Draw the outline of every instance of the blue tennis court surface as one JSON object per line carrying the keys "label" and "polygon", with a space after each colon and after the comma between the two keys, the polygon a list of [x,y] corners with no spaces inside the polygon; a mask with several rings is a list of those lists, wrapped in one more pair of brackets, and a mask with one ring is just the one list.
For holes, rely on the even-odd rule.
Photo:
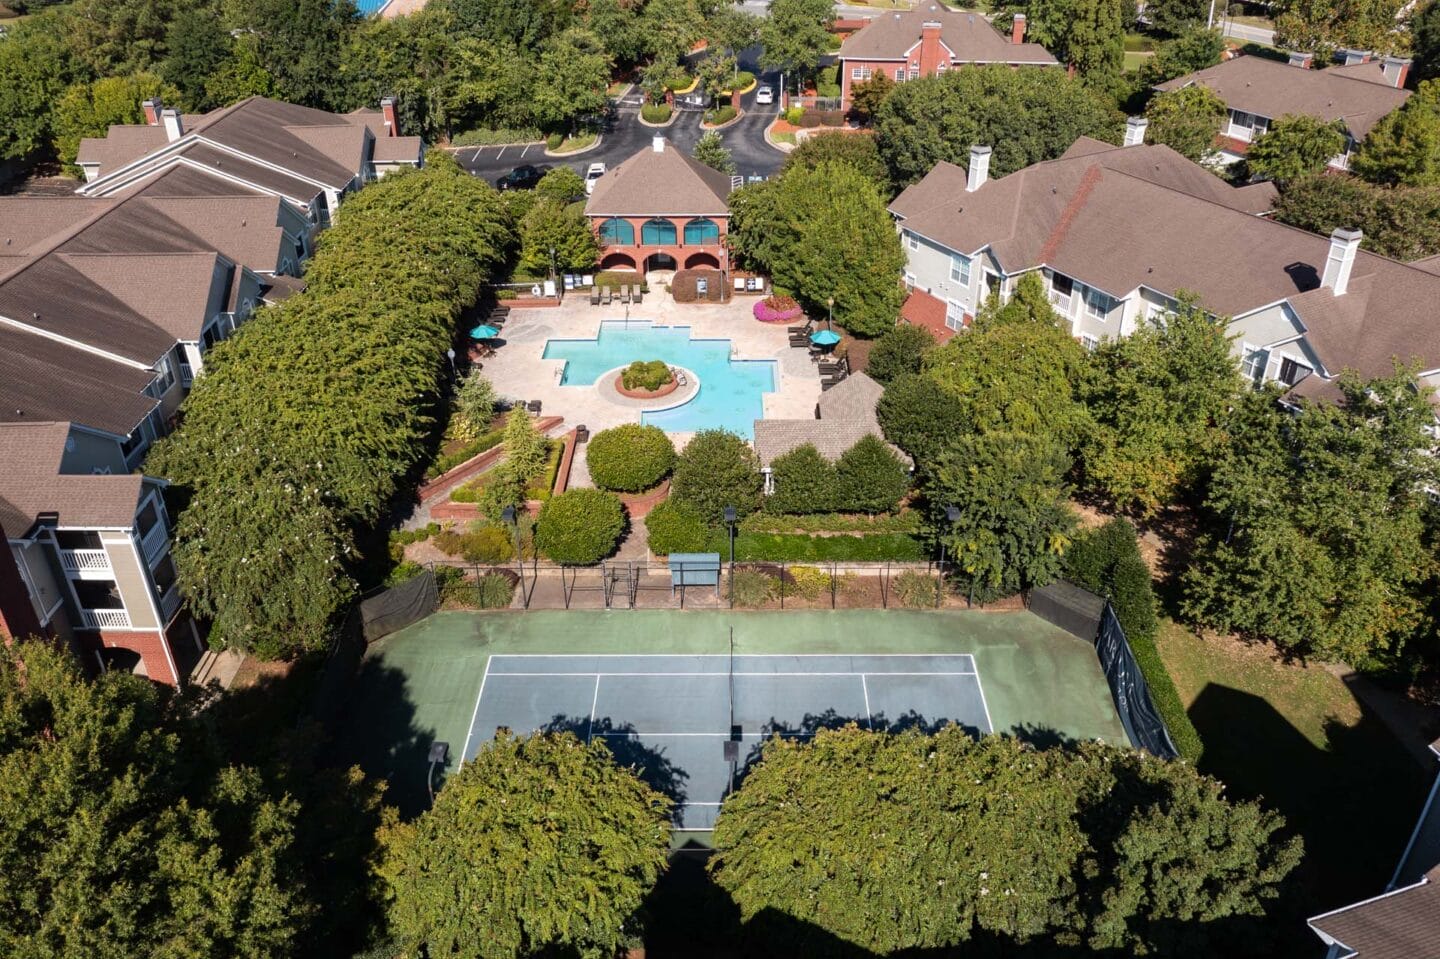
{"label": "blue tennis court surface", "polygon": [[770,736],[804,737],[851,722],[873,729],[895,730],[916,727],[931,731],[953,722],[979,735],[993,730],[975,662],[970,654],[800,655],[695,655],[493,655],[487,662],[463,754],[467,760],[502,727],[517,732],[570,730],[585,741],[601,736],[622,764],[636,767],[643,779],[676,801],[675,827],[696,830],[712,829],[720,804],[730,787],[732,770],[723,753],[726,740],[739,742],[737,768],[740,774]]}

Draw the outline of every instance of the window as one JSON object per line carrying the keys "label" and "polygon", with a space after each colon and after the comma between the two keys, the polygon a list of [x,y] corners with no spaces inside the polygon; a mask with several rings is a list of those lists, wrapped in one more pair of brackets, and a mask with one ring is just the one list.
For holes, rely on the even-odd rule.
{"label": "window", "polygon": [[920,71],[917,65],[912,64],[909,71],[909,79],[913,80],[918,79],[920,75]]}
{"label": "window", "polygon": [[1253,348],[1246,344],[1242,344],[1242,360],[1241,365],[1242,373],[1246,379],[1253,383],[1258,384],[1263,381],[1266,368],[1268,364],[1268,354],[1266,350]]}
{"label": "window", "polygon": [[719,227],[714,221],[704,218],[689,221],[684,228],[684,241],[686,245],[715,244],[719,241]]}
{"label": "window", "polygon": [[872,74],[872,68],[864,66],[853,67],[851,76],[852,80],[869,80]]}
{"label": "window", "polygon": [[898,82],[903,82],[906,78],[906,71],[904,67],[896,68],[894,72],[894,79]]}
{"label": "window", "polygon": [[634,245],[635,241],[634,227],[627,221],[619,218],[611,218],[602,223],[599,230],[599,239],[606,245]]}
{"label": "window", "polygon": [[148,500],[137,516],[137,527],[142,538],[161,520],[154,499]]}
{"label": "window", "polygon": [[947,300],[946,305],[945,324],[948,329],[957,331],[964,328],[964,316],[965,312],[963,306],[958,302],[951,300]]}
{"label": "window", "polygon": [[1097,348],[1099,341],[1097,337],[1087,334],[1081,334],[1080,339],[1082,347],[1088,352],[1092,352]]}
{"label": "window", "polygon": [[1286,356],[1282,358],[1278,379],[1288,386],[1294,386],[1313,372],[1312,368],[1305,364]]}
{"label": "window", "polygon": [[1051,294],[1050,299],[1052,303],[1058,307],[1062,313],[1068,315],[1071,308],[1071,299],[1073,292],[1073,281],[1068,276],[1052,272],[1050,279]]}
{"label": "window", "polygon": [[1092,288],[1087,288],[1085,298],[1086,312],[1090,317],[1104,321],[1114,305],[1114,301],[1107,295]]}
{"label": "window", "polygon": [[904,273],[904,283],[907,291],[913,291],[916,285],[916,277],[911,273]]}
{"label": "window", "polygon": [[966,257],[956,254],[951,256],[950,275],[950,280],[968,288],[971,282],[970,260]]}
{"label": "window", "polygon": [[642,227],[641,236],[642,245],[672,245],[676,243],[676,229],[673,223],[665,219],[658,218],[647,221]]}
{"label": "window", "polygon": [[157,397],[161,396],[173,386],[175,379],[175,374],[169,352],[155,365],[158,375],[154,383],[156,389],[154,395]]}
{"label": "window", "polygon": [[1246,141],[1253,140],[1266,132],[1269,122],[1267,118],[1242,111],[1232,110],[1230,114],[1230,135]]}
{"label": "window", "polygon": [[907,248],[913,251],[918,251],[919,247],[919,243],[916,235],[907,231],[905,234]]}

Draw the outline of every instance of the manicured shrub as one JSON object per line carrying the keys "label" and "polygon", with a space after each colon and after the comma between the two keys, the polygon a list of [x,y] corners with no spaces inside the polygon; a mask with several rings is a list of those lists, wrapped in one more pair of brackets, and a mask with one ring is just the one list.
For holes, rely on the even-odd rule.
{"label": "manicured shrub", "polygon": [[462,557],[469,562],[488,564],[507,562],[514,557],[513,536],[509,530],[501,526],[472,524],[472,528],[465,530],[447,529],[435,535],[433,541],[435,547],[450,555]]}
{"label": "manicured shrub", "polygon": [[647,123],[662,124],[669,121],[673,112],[672,107],[665,103],[653,104],[647,103],[641,106],[641,116]]}
{"label": "manicured shrub", "polygon": [[721,107],[715,108],[705,113],[705,122],[717,126],[727,123],[735,118],[737,114],[733,106],[726,105]]}
{"label": "manicured shrub", "polygon": [[711,531],[694,508],[672,498],[659,503],[644,518],[650,551],[658,555],[704,551],[711,537]]}
{"label": "manicured shrub", "polygon": [[[932,552],[918,537],[899,533],[887,533],[867,535],[824,535],[748,533],[741,532],[735,538],[736,561],[756,562],[912,562],[925,560]],[[728,543],[725,530],[712,528],[711,537],[704,551],[717,552],[728,557]]]}
{"label": "manicured shrub", "polygon": [[845,121],[845,115],[843,111],[833,110],[828,110],[819,112],[821,126],[834,127],[842,126]]}
{"label": "manicured shrub", "polygon": [[635,390],[655,391],[670,382],[672,375],[668,366],[664,361],[658,360],[645,361],[637,360],[630,363],[622,372],[622,384],[626,389]]}
{"label": "manicured shrub", "polygon": [[1156,646],[1158,623],[1152,577],[1139,549],[1134,527],[1124,517],[1115,517],[1099,528],[1085,531],[1076,537],[1065,557],[1065,575],[1072,581],[1110,599],[1117,617],[1149,687],[1152,699],[1182,757],[1196,763],[1203,753],[1204,745],[1187,712]]}
{"label": "manicured shrub", "polygon": [[597,433],[587,444],[586,461],[592,481],[600,488],[625,492],[636,492],[653,488],[663,480],[674,467],[676,456],[673,445],[667,434],[658,427],[635,424],[625,424]]}
{"label": "manicured shrub", "polygon": [[711,429],[698,432],[677,458],[672,487],[673,497],[692,506],[707,523],[722,522],[724,507],[736,507],[740,518],[755,512],[761,505],[763,481],[757,456],[751,447],[737,435],[723,430]]}
{"label": "manicured shrub", "polygon": [[793,566],[788,571],[791,580],[786,584],[788,594],[797,595],[808,600],[816,600],[831,589],[831,573],[827,570],[811,566]]}
{"label": "manicured shrub", "polygon": [[600,490],[580,488],[570,490],[549,500],[542,506],[537,522],[537,547],[554,562],[565,565],[588,565],[596,563],[612,553],[625,527],[625,515],[618,497]]}
{"label": "manicured shrub", "polygon": [[758,301],[753,308],[753,313],[756,319],[768,323],[789,322],[803,317],[803,312],[797,301],[792,297],[781,294],[775,294]]}
{"label": "manicured shrub", "polygon": [[802,106],[796,105],[788,108],[785,112],[785,121],[792,125],[799,125],[799,121],[805,112]]}
{"label": "manicured shrub", "polygon": [[906,375],[896,379],[887,387],[877,406],[877,414],[886,438],[904,450],[922,467],[930,464],[950,438],[969,429],[968,412],[963,403],[952,394],[937,387],[934,381],[923,375]]}
{"label": "manicured shrub", "polygon": [[820,127],[822,123],[822,118],[820,112],[810,111],[806,111],[799,119],[796,125],[803,129],[812,129]]}
{"label": "manicured shrub", "polygon": [[891,587],[896,602],[904,608],[917,609],[933,608],[936,604],[941,582],[936,577],[914,570],[906,570],[894,579]]}
{"label": "manicured shrub", "polygon": [[553,151],[557,150],[564,141],[564,134],[557,132],[549,134],[546,140],[546,145],[548,150]]}
{"label": "manicured shrub", "polygon": [[733,574],[732,594],[734,605],[746,608],[754,608],[762,606],[774,596],[779,582],[777,578],[759,570],[747,569],[738,569]]}
{"label": "manicured shrub", "polygon": [[815,445],[806,443],[772,461],[773,492],[763,500],[766,512],[799,514],[828,512],[836,508],[837,475],[835,467],[819,453]]}
{"label": "manicured shrub", "polygon": [[888,384],[902,376],[921,373],[923,357],[936,346],[936,339],[926,328],[901,323],[878,339],[870,352],[864,372],[873,379],[882,384]]}
{"label": "manicured shrub", "polygon": [[834,469],[835,481],[833,499],[838,510],[868,513],[881,513],[894,509],[900,500],[909,491],[910,479],[906,466],[882,440],[868,434],[843,454]]}

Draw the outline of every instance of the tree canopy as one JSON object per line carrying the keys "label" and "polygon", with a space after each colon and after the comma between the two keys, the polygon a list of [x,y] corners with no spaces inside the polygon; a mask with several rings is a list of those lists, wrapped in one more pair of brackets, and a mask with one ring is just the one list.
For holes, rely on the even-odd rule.
{"label": "tree canopy", "polygon": [[1377,184],[1411,186],[1440,186],[1440,79],[1423,81],[1402,107],[1381,119],[1362,143],[1350,165],[1356,174]]}
{"label": "tree canopy", "polygon": [[1208,87],[1193,85],[1157,94],[1146,107],[1145,116],[1149,120],[1148,139],[1166,145],[1195,162],[1199,162],[1213,152],[1222,121],[1227,114],[1224,101]]}
{"label": "tree canopy", "polygon": [[761,65],[768,69],[777,69],[802,77],[815,73],[821,57],[829,50],[830,37],[828,29],[835,19],[835,10],[830,0],[772,0],[766,17],[759,24],[758,37],[763,49]]}
{"label": "tree canopy", "polygon": [[1016,70],[1003,66],[964,67],[901,84],[881,105],[874,123],[877,145],[896,183],[903,186],[921,178],[940,160],[966,167],[971,146],[992,146],[991,176],[999,177],[1037,162],[1057,158],[1081,135],[1116,142],[1121,125],[1120,116],[1104,96],[1091,91],[1078,81],[1049,70]]}
{"label": "tree canopy", "polygon": [[813,168],[825,162],[848,163],[872,180],[884,194],[889,195],[889,172],[872,136],[861,136],[831,131],[822,132],[807,138],[794,150],[786,156],[782,172],[797,167]]}
{"label": "tree canopy", "polygon": [[1251,144],[1245,156],[1251,175],[1284,183],[1324,171],[1332,159],[1344,152],[1347,143],[1343,121],[1324,122],[1312,116],[1302,114],[1282,116],[1263,134]]}
{"label": "tree canopy", "polygon": [[503,732],[456,772],[438,793],[433,808],[411,823],[391,825],[382,836],[386,851],[381,871],[390,888],[390,932],[402,949],[465,959],[509,959],[558,951],[590,959],[615,955],[638,940],[637,911],[664,868],[669,845],[669,799],[641,781],[634,770],[618,766],[601,738],[584,745],[570,732],[540,733],[520,739]]}
{"label": "tree canopy", "polygon": [[746,187],[732,194],[729,243],[742,260],[766,270],[777,287],[794,295],[814,315],[825,313],[833,297],[835,320],[852,333],[874,337],[893,327],[905,294],[898,280],[904,265],[904,252],[876,184],[851,164],[826,161],[813,168],[793,166],[777,179]]}
{"label": "tree canopy", "polygon": [[1275,207],[1275,219],[1328,237],[1337,228],[1357,228],[1363,231],[1362,248],[1403,261],[1410,261],[1440,254],[1440,187],[1387,187],[1375,186],[1357,178],[1327,172],[1288,182]]}
{"label": "tree canopy", "polygon": [[1200,955],[1222,953],[1259,928],[1281,882],[1300,861],[1300,841],[1285,836],[1283,819],[1253,803],[1228,801],[1220,784],[1182,763],[1157,762],[1129,749],[1094,744],[1039,750],[1007,737],[974,738],[954,725],[927,736],[914,728],[895,735],[849,727],[801,740],[772,739],[740,788],[723,806],[713,835],[717,853],[710,866],[716,882],[734,899],[749,932],[772,949],[804,953],[818,935],[883,955],[909,950],[953,948],[975,940],[1117,949],[1132,955]]}
{"label": "tree canopy", "polygon": [[672,498],[691,507],[707,522],[720,523],[725,507],[735,507],[742,518],[760,509],[763,483],[758,457],[748,443],[737,435],[724,430],[710,429],[698,431],[677,456],[672,482]]}
{"label": "tree canopy", "polygon": [[[1029,0],[1027,6],[1029,39],[1046,46],[1062,64],[1074,67],[1081,78],[1101,90],[1109,89],[1119,78],[1123,68],[1125,23],[1120,0]],[[1179,4],[1183,0],[1162,0],[1162,3]]]}
{"label": "tree canopy", "polygon": [[141,101],[155,96],[172,103],[179,97],[179,92],[153,73],[140,73],[129,76],[117,76],[71,86],[60,100],[55,112],[55,149],[63,164],[74,165],[81,138],[105,136],[111,124],[135,124],[144,122]]}

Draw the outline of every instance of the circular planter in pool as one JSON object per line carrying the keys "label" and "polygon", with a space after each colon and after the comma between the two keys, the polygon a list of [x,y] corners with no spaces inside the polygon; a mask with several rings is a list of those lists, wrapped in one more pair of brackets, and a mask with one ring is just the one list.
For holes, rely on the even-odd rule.
{"label": "circular planter in pool", "polygon": [[626,388],[623,383],[624,375],[623,371],[614,381],[614,388],[623,397],[640,400],[652,400],[667,396],[675,392],[679,386],[679,382],[676,376],[672,373],[669,381],[656,390],[632,389]]}
{"label": "circular planter in pool", "polygon": [[672,367],[674,374],[670,384],[660,391],[649,393],[623,390],[620,380],[625,367],[618,367],[605,372],[596,379],[594,388],[598,396],[616,405],[646,412],[652,412],[684,405],[694,399],[698,395],[700,388],[699,377],[692,371],[678,366]]}

